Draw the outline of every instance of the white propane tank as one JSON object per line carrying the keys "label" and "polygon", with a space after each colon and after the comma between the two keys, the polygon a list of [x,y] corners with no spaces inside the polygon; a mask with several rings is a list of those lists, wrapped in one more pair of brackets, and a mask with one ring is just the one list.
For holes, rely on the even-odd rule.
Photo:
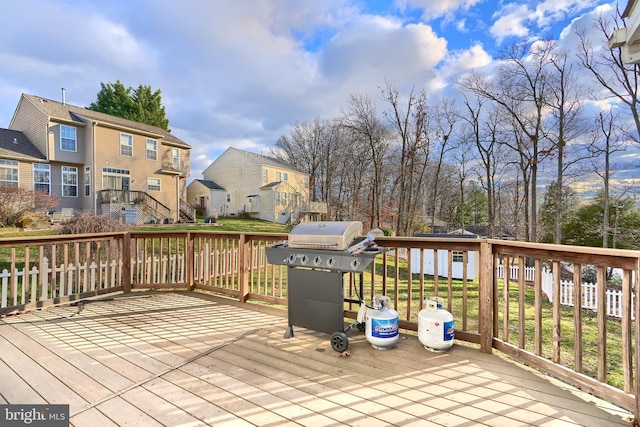
{"label": "white propane tank", "polygon": [[373,307],[368,309],[365,316],[365,332],[367,341],[371,344],[373,348],[380,350],[385,350],[390,348],[395,345],[399,338],[399,330],[398,313],[394,310],[390,308],[390,298],[387,296],[374,296],[373,301]]}
{"label": "white propane tank", "polygon": [[418,317],[418,336],[420,343],[422,343],[426,349],[436,352],[442,352],[447,350],[453,345],[454,335],[454,319],[451,313],[443,309],[443,299],[439,297],[429,297],[426,301],[427,307],[420,311]]}

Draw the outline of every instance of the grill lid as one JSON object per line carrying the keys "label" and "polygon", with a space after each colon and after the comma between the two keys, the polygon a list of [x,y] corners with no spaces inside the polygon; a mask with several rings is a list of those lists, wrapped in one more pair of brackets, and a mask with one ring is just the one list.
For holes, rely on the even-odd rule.
{"label": "grill lid", "polygon": [[316,222],[304,222],[299,224],[290,231],[288,238],[288,247],[293,248],[321,249],[340,250],[344,250],[348,248],[351,242],[363,234],[363,224],[359,221],[318,221]]}

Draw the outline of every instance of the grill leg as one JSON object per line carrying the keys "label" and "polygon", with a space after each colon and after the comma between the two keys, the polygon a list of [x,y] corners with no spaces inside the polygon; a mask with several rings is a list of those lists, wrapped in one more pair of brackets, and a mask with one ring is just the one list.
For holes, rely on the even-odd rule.
{"label": "grill leg", "polygon": [[290,338],[294,336],[293,326],[291,325],[289,325],[286,330],[284,334],[284,338],[286,339]]}

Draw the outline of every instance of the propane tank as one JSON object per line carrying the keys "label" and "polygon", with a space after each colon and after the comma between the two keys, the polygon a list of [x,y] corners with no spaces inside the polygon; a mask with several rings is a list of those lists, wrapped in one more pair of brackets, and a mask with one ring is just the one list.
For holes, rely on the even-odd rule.
{"label": "propane tank", "polygon": [[441,352],[448,350],[453,344],[454,336],[454,319],[451,313],[443,309],[443,298],[437,297],[430,297],[426,299],[426,308],[420,311],[418,317],[418,336],[419,340],[428,351]]}
{"label": "propane tank", "polygon": [[391,348],[399,340],[399,330],[398,313],[394,310],[390,308],[390,298],[387,296],[374,296],[373,301],[373,307],[368,309],[365,316],[365,332],[367,341],[371,344],[373,348],[380,350],[385,350]]}

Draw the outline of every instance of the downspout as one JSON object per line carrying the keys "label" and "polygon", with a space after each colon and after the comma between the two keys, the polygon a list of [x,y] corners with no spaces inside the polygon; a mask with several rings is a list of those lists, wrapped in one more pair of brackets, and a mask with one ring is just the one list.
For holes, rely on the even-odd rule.
{"label": "downspout", "polygon": [[180,200],[179,185],[180,177],[181,176],[177,175],[175,176],[176,180],[176,208],[175,219],[175,223],[178,223],[180,219]]}
{"label": "downspout", "polygon": [[93,214],[97,216],[97,183],[96,179],[97,174],[96,167],[96,139],[95,135],[98,122],[94,120],[92,123],[92,163],[90,175],[91,183],[92,188],[91,188],[93,200]]}

